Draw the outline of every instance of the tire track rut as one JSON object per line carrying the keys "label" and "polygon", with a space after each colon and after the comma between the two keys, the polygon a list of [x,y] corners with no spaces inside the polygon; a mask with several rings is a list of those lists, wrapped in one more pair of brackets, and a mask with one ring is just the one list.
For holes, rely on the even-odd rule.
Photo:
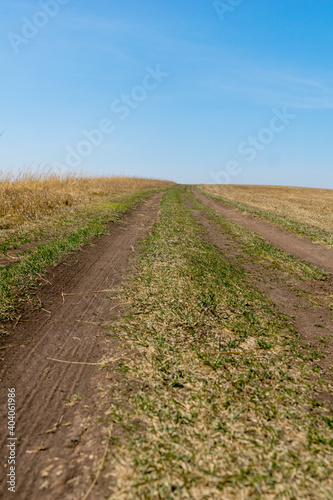
{"label": "tire track rut", "polygon": [[[73,491],[79,483],[82,490],[91,483],[91,471],[104,447],[105,428],[101,426],[92,430],[89,436],[90,450],[81,452],[84,447],[85,428],[82,415],[91,413],[92,408],[98,406],[97,386],[106,378],[100,367],[88,363],[98,363],[112,348],[117,349],[116,341],[107,341],[101,326],[119,317],[121,311],[116,300],[111,298],[119,287],[130,268],[135,246],[150,230],[157,219],[162,194],[156,194],[127,213],[120,222],[109,226],[109,233],[92,241],[81,250],[50,271],[46,277],[50,284],[42,284],[38,294],[43,309],[32,311],[30,306],[25,306],[18,326],[8,325],[9,336],[8,345],[18,345],[1,351],[2,365],[0,376],[2,409],[1,416],[1,443],[3,472],[0,484],[0,497],[9,499],[11,494],[7,489],[6,476],[7,449],[6,444],[8,435],[6,409],[7,392],[9,387],[16,387],[17,485],[16,492],[19,498],[39,499],[76,498]],[[117,373],[107,372],[107,377],[120,377]],[[48,358],[53,358],[70,363],[53,362]],[[76,436],[79,444],[72,444]],[[94,498],[100,498],[95,490]],[[87,363],[81,365],[70,362]]]}
{"label": "tire track rut", "polygon": [[288,252],[296,257],[306,261],[327,271],[333,274],[333,251],[319,244],[315,243],[304,237],[296,236],[286,230],[284,230],[269,222],[262,219],[258,219],[250,214],[242,213],[220,202],[215,201],[204,195],[195,191],[192,186],[192,194],[200,201],[214,210],[219,214],[247,229],[258,234],[278,248]]}

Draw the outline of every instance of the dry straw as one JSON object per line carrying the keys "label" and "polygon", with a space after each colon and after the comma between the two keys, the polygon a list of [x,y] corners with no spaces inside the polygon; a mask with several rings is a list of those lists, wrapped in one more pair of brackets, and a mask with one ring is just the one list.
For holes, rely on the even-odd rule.
{"label": "dry straw", "polygon": [[99,199],[104,200],[112,198],[116,201],[118,196],[130,195],[136,192],[158,188],[170,183],[165,181],[128,177],[98,177],[94,178],[70,174],[64,176],[53,173],[47,169],[41,169],[36,171],[24,171],[15,176],[7,174],[0,174],[0,229],[9,229],[30,222],[37,221],[46,216],[50,215],[60,208],[73,207],[92,203]]}

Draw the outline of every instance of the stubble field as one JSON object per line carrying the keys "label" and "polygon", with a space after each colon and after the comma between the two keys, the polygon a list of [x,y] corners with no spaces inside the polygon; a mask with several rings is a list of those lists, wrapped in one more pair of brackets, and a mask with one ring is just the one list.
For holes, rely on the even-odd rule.
{"label": "stubble field", "polygon": [[333,243],[333,190],[295,187],[277,186],[224,185],[201,185],[200,189],[210,195],[215,196],[239,210],[260,216],[270,221],[281,225],[298,234],[308,236],[314,241],[323,242],[332,247]]}

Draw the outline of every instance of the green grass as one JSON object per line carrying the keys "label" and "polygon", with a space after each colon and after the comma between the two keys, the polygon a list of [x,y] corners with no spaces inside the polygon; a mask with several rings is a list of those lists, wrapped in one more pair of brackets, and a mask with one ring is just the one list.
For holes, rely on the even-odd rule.
{"label": "green grass", "polygon": [[19,260],[11,265],[0,269],[0,322],[14,319],[19,305],[23,302],[28,300],[38,306],[38,302],[35,298],[36,287],[40,281],[40,276],[47,271],[48,266],[60,263],[64,256],[79,249],[92,238],[100,236],[108,231],[107,222],[117,222],[125,212],[134,206],[141,200],[159,190],[151,190],[124,197],[121,202],[114,203],[108,202],[95,204],[66,213],[66,218],[62,217],[53,219],[42,225],[36,230],[8,238],[0,244],[0,252],[5,254],[10,250],[14,250],[24,243],[31,244],[19,254]]}
{"label": "green grass", "polygon": [[224,197],[210,194],[197,187],[197,191],[212,199],[229,205],[241,211],[260,216],[269,221],[282,226],[292,232],[299,235],[308,237],[311,240],[317,242],[323,242],[332,248],[333,245],[333,238],[332,231],[329,231],[309,223],[299,221],[283,215],[280,215],[273,211],[263,209],[258,207],[254,207],[246,203],[232,200]]}
{"label": "green grass", "polygon": [[[257,290],[239,264],[202,239],[202,227],[197,224],[184,204],[184,188],[179,188],[163,196],[160,218],[152,233],[143,243],[137,270],[119,297],[132,312],[110,328],[110,335],[121,339],[124,351],[117,354],[123,381],[110,384],[112,396],[108,420],[123,428],[121,440],[114,440],[114,458],[111,470],[116,482],[112,498],[119,500],[142,499],[246,499],[250,498],[285,499],[329,499],[333,490],[333,448],[332,415],[322,406],[313,405],[313,388],[326,389],[311,361],[305,362],[297,348],[298,336],[290,319],[277,312],[267,298]],[[132,386],[130,394],[124,390]]]}

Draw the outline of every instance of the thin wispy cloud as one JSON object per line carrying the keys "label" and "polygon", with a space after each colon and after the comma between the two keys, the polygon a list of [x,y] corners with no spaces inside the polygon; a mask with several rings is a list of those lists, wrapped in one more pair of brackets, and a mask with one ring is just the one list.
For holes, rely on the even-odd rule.
{"label": "thin wispy cloud", "polygon": [[231,98],[241,94],[245,98],[253,100],[259,104],[271,106],[288,103],[288,105],[296,108],[311,109],[331,109],[333,106],[333,86],[329,74],[325,79],[320,75],[316,78],[311,78],[306,75],[291,74],[290,72],[278,71],[274,68],[267,68],[267,66],[251,65],[244,61],[235,59],[233,62],[225,65],[223,73],[219,78],[215,77],[209,80],[208,87],[230,94]]}

